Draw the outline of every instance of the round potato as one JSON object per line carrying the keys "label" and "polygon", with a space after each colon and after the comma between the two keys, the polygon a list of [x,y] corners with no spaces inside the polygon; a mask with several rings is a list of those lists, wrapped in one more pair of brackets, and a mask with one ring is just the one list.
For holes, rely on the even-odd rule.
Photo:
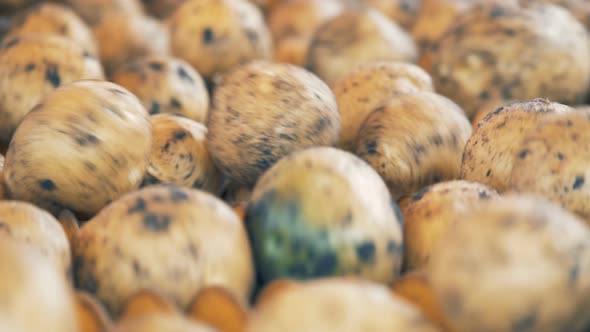
{"label": "round potato", "polygon": [[209,95],[202,77],[185,61],[165,55],[149,55],[120,67],[111,77],[112,82],[116,83],[126,88],[138,97],[150,114],[167,113],[180,115],[198,122],[205,123],[209,107]]}
{"label": "round potato", "polygon": [[407,271],[424,269],[428,264],[433,248],[453,222],[458,219],[464,214],[476,208],[481,201],[486,201],[499,195],[494,190],[478,183],[459,180],[455,180],[436,184],[426,187],[400,202],[400,206],[404,219],[403,229],[406,242],[404,254],[404,269]]}
{"label": "round potato", "polygon": [[360,1],[377,9],[394,21],[401,25],[403,28],[409,29],[412,27],[416,20],[421,8],[421,2],[426,0],[362,0]]}
{"label": "round potato", "polygon": [[463,149],[471,133],[471,125],[460,107],[447,98],[431,92],[420,91],[401,95],[391,99],[369,115],[359,131],[355,153],[369,163],[384,179],[393,198],[397,200],[404,196],[409,195],[430,184],[459,178]]}
{"label": "round potato", "polygon": [[206,146],[205,138],[208,129],[203,125],[192,120],[169,114],[160,114],[151,117],[153,141],[150,160],[144,185],[162,183],[202,189],[215,194],[220,193],[221,183],[221,175],[213,163]]}
{"label": "round potato", "polygon": [[123,320],[113,327],[113,329],[109,332],[216,332],[216,330],[196,321],[185,318],[180,315],[160,314],[152,314],[129,320]]}
{"label": "round potato", "polygon": [[7,152],[4,171],[4,177],[9,194],[14,199],[28,201],[56,215],[63,209],[74,211],[84,218],[88,218],[121,195],[138,187],[146,170],[151,150],[151,125],[147,113],[137,98],[120,86],[106,81],[81,80],[63,86],[47,96],[30,112],[18,128]]}
{"label": "round potato", "polygon": [[272,55],[272,42],[270,33],[259,8],[245,0],[188,0],[176,10],[170,18],[171,40],[171,47],[174,55],[187,61],[206,79],[211,79],[217,74],[222,74],[234,67],[252,60],[261,59],[270,59]]}
{"label": "round potato", "polygon": [[247,298],[253,285],[254,273],[252,258],[247,235],[242,222],[231,208],[214,196],[200,190],[176,187],[172,185],[159,185],[147,187],[126,195],[109,205],[83,226],[74,241],[75,278],[77,287],[95,294],[114,316],[118,316],[126,299],[139,290],[145,288],[153,289],[173,301],[182,309],[186,309],[197,292],[203,287],[211,285],[221,285],[241,299]]}
{"label": "round potato", "polygon": [[57,0],[70,7],[84,20],[91,26],[94,26],[100,23],[104,18],[114,14],[122,14],[130,16],[136,15],[144,13],[144,9],[140,0]]}
{"label": "round potato", "polygon": [[482,183],[502,192],[507,190],[516,152],[526,131],[533,128],[549,114],[567,112],[573,110],[570,107],[543,99],[534,99],[532,100],[512,103],[501,107],[487,115],[479,124],[465,146],[461,168],[461,178],[471,181]]}
{"label": "round potato", "polygon": [[226,75],[215,90],[213,107],[208,120],[207,144],[214,161],[225,176],[235,182],[249,186],[253,185],[260,175],[282,157],[294,151],[314,146],[332,145],[337,141],[340,128],[340,117],[334,95],[328,87],[313,74],[297,66],[260,61],[254,61],[235,69]]}
{"label": "round potato", "polygon": [[294,153],[281,160],[261,177],[254,189],[246,211],[246,221],[253,247],[259,280],[266,283],[278,278],[288,278],[307,279],[328,276],[340,276],[355,275],[379,282],[392,282],[398,275],[401,268],[403,242],[401,228],[401,219],[396,215],[391,198],[383,181],[371,167],[351,153],[329,147],[316,147]]}
{"label": "round potato", "polygon": [[546,200],[530,196],[507,195],[502,198],[491,200],[479,209],[457,221],[433,252],[428,269],[428,275],[436,295],[453,329],[457,331],[493,331],[497,332],[530,331],[540,332],[559,331],[582,332],[589,324],[588,306],[590,302],[590,232],[580,219]]}
{"label": "round potato", "polygon": [[5,39],[0,48],[0,146],[7,147],[16,129],[26,115],[43,97],[63,84],[82,79],[104,79],[103,70],[99,62],[88,54],[74,42],[63,37],[51,35],[28,35]]}
{"label": "round potato", "polygon": [[361,65],[337,81],[332,88],[336,97],[341,117],[341,124],[342,128],[338,145],[345,150],[354,151],[359,129],[369,114],[389,99],[397,95],[407,93],[419,91],[426,91],[433,92],[432,79],[424,70],[413,64],[389,61],[376,61]]}
{"label": "round potato", "polygon": [[387,60],[409,62],[415,62],[417,55],[417,49],[415,43],[406,31],[375,9],[367,7],[368,8],[349,9],[323,23],[314,33],[308,52],[306,66],[331,86],[340,78],[358,65],[375,60]]}
{"label": "round potato", "polygon": [[[560,7],[546,4],[540,4],[528,7],[519,8],[492,6],[477,7],[467,12],[441,40],[433,60],[432,74],[436,91],[452,99],[463,107],[468,116],[472,117],[481,105],[490,99],[523,100],[541,97],[568,104],[573,104],[585,101],[590,84],[590,49],[588,45],[588,34],[583,26],[566,10]],[[546,22],[551,22],[550,29]]]}

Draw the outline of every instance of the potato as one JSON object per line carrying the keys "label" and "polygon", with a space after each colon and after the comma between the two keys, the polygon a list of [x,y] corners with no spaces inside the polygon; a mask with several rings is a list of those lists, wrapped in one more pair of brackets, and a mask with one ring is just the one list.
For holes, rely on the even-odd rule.
{"label": "potato", "polygon": [[118,323],[110,332],[215,332],[217,331],[201,323],[190,320],[179,315],[157,314],[153,315],[143,316],[136,319],[128,320],[124,320]]}
{"label": "potato", "polygon": [[200,288],[211,285],[222,285],[242,300],[248,296],[253,283],[254,273],[251,252],[244,226],[232,209],[217,198],[203,191],[167,185],[159,185],[144,188],[126,195],[109,205],[82,227],[74,243],[75,278],[77,287],[95,294],[115,317],[119,315],[125,300],[140,289],[148,288],[158,292],[171,300],[184,311]]}
{"label": "potato", "polygon": [[342,332],[364,331],[381,332],[397,331],[414,332],[438,331],[417,309],[404,300],[390,292],[386,287],[361,280],[331,278],[306,282],[294,287],[288,287],[267,300],[266,304],[257,308],[251,315],[246,332],[271,332],[279,331],[284,332],[303,331]]}
{"label": "potato", "polygon": [[4,171],[4,179],[11,198],[30,202],[56,215],[64,208],[77,212],[81,217],[88,218],[121,195],[138,187],[147,168],[151,146],[151,126],[147,113],[136,97],[120,86],[104,81],[82,80],[65,85],[45,97],[27,116],[17,130],[7,152]]}
{"label": "potato", "polygon": [[149,14],[160,19],[165,19],[169,17],[180,5],[188,0],[143,0],[143,5],[144,3],[146,9]]}
{"label": "potato", "polygon": [[144,13],[144,9],[140,0],[57,0],[72,8],[75,12],[91,26],[94,26],[98,24],[105,18],[115,14],[124,14],[130,16],[142,14]]}
{"label": "potato", "polygon": [[513,157],[514,162],[509,181],[509,188],[514,191],[540,194],[584,218],[590,225],[590,212],[588,186],[586,182],[586,177],[590,178],[590,168],[587,163],[590,153],[588,147],[590,140],[590,110],[581,110],[562,114],[558,114],[548,117],[525,134]]}
{"label": "potato", "polygon": [[[583,26],[566,10],[557,6],[541,4],[518,9],[489,6],[474,9],[462,16],[449,32],[441,40],[433,60],[432,74],[436,90],[452,99],[465,109],[468,116],[472,117],[479,107],[489,99],[520,100],[542,97],[567,104],[580,103],[586,99],[590,84],[590,49],[588,45],[588,34]],[[551,22],[550,28],[547,22]]]}
{"label": "potato", "polygon": [[218,286],[212,286],[201,289],[194,299],[188,311],[189,316],[193,319],[204,323],[220,331],[229,332],[243,332],[247,324],[248,316],[248,306],[246,302],[241,301],[225,288]]}
{"label": "potato", "polygon": [[412,27],[420,11],[421,3],[426,0],[361,0],[361,2],[371,6],[379,10],[395,22],[396,22],[406,29],[408,29]]}
{"label": "potato", "polygon": [[277,43],[274,52],[273,57],[273,61],[280,63],[285,63],[297,65],[303,67],[305,64],[309,42],[309,39],[302,37],[287,37]]}
{"label": "potato", "polygon": [[7,147],[14,132],[25,116],[43,97],[63,84],[82,79],[103,79],[104,75],[100,63],[72,41],[58,36],[34,35],[5,39],[0,48],[0,146]]}
{"label": "potato", "polygon": [[580,219],[546,200],[532,196],[521,196],[510,194],[499,199],[491,200],[481,208],[458,221],[434,252],[429,265],[428,274],[435,293],[441,304],[453,329],[459,331],[533,331],[537,332],[554,331],[584,331],[590,322],[588,307],[590,300],[590,279],[587,274],[590,270],[590,232]]}
{"label": "potato", "polygon": [[447,98],[431,92],[420,91],[395,97],[371,113],[362,125],[358,135],[356,154],[369,163],[381,176],[385,181],[393,198],[397,200],[411,194],[428,185],[443,181],[456,179],[460,176],[461,155],[466,142],[471,134],[471,126],[460,107]]}
{"label": "potato", "polygon": [[150,160],[144,185],[161,183],[172,184],[206,190],[214,194],[220,193],[221,185],[221,175],[214,164],[207,149],[205,138],[208,129],[200,123],[181,117],[169,114],[159,114],[151,117],[153,141]]}
{"label": "potato", "polygon": [[224,73],[237,65],[258,59],[270,59],[272,55],[272,45],[271,36],[261,12],[257,7],[245,0],[188,0],[175,11],[170,18],[171,48],[174,55],[187,61],[206,79],[212,79],[215,75]]}
{"label": "potato", "polygon": [[133,61],[144,56],[154,54],[165,55],[170,53],[169,44],[169,33],[165,26],[155,19],[151,17],[142,15],[131,15],[123,13],[112,13],[107,16],[97,25],[93,29],[94,34],[99,44],[100,54],[100,58],[105,68],[106,73],[110,76],[118,67],[127,62]]}
{"label": "potato", "polygon": [[111,81],[126,88],[138,97],[150,114],[169,113],[180,115],[198,122],[205,122],[209,107],[209,95],[202,77],[185,61],[167,55],[149,55],[122,66],[112,74]]}
{"label": "potato", "polygon": [[452,223],[466,213],[476,208],[479,203],[498,196],[494,190],[478,183],[456,180],[436,184],[423,188],[412,196],[407,198],[400,202],[400,206],[404,219],[403,229],[406,242],[404,254],[404,267],[406,271],[421,270],[427,266],[434,247],[446,230],[451,227]]}
{"label": "potato", "polygon": [[328,276],[359,276],[379,282],[390,282],[398,276],[401,267],[403,242],[399,218],[392,207],[396,205],[391,198],[383,181],[371,167],[351,153],[329,147],[316,147],[293,153],[280,161],[261,177],[255,187],[246,210],[246,222],[252,243],[259,280],[264,284],[278,278],[307,279]]}
{"label": "potato", "polygon": [[63,270],[59,270],[47,259],[25,244],[8,239],[3,239],[0,243],[0,298],[2,302],[0,309],[0,331],[15,332],[29,332],[33,331],[54,332],[78,332],[72,291],[69,286],[63,274]]}
{"label": "potato", "polygon": [[590,3],[586,0],[521,0],[522,4],[528,5],[537,3],[542,2],[553,4],[561,6],[569,10],[579,21],[585,25],[588,30],[590,30]]}
{"label": "potato", "polygon": [[335,99],[330,89],[313,74],[299,67],[285,64],[278,64],[259,60],[240,66],[224,76],[223,81],[216,87],[213,105],[208,121],[207,143],[214,162],[228,179],[250,187],[262,173],[282,157],[292,152],[309,147],[334,144],[338,138],[340,127],[340,118]]}
{"label": "potato", "polygon": [[409,34],[395,23],[373,8],[349,9],[323,23],[314,33],[308,52],[306,66],[331,86],[340,78],[358,65],[375,60],[388,60],[408,62],[414,62],[417,57],[417,48]]}
{"label": "potato", "polygon": [[424,70],[413,64],[389,61],[376,61],[361,65],[337,81],[332,88],[336,97],[340,111],[342,128],[338,145],[345,150],[354,151],[356,147],[355,145],[360,127],[371,112],[389,99],[397,95],[407,93],[419,91],[426,91],[433,92],[432,78]]}
{"label": "potato", "polygon": [[511,172],[516,154],[525,132],[541,121],[549,114],[567,112],[572,110],[570,107],[543,99],[535,99],[526,101],[510,103],[490,113],[482,120],[465,145],[461,167],[461,178],[467,180],[481,183],[503,192],[507,190]]}

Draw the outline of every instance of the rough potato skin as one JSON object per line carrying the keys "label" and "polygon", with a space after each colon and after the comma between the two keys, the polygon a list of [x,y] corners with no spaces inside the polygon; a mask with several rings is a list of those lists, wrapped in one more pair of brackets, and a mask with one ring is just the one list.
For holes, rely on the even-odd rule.
{"label": "rough potato skin", "polygon": [[130,16],[142,14],[144,13],[144,9],[140,0],[58,0],[61,2],[72,8],[75,12],[91,26],[94,26],[100,23],[104,18],[114,14],[122,14]]}
{"label": "rough potato skin", "polygon": [[355,151],[355,145],[360,127],[371,112],[392,97],[401,94],[419,91],[434,91],[431,77],[422,69],[414,64],[389,61],[376,61],[361,65],[337,81],[332,88],[337,100],[341,118],[341,132],[338,147],[350,151]]}
{"label": "rough potato skin", "polygon": [[385,180],[394,199],[398,200],[402,197],[411,194],[428,185],[443,181],[458,179],[460,174],[461,158],[465,144],[471,134],[471,126],[460,107],[447,98],[431,92],[418,92],[400,95],[384,104],[369,115],[359,131],[356,147],[356,154],[369,163]]}
{"label": "rough potato skin", "polygon": [[178,187],[171,185],[156,185],[128,194],[108,206],[82,227],[74,243],[74,265],[76,285],[80,288],[96,294],[114,316],[118,315],[122,305],[128,296],[142,288],[149,288],[160,292],[185,310],[198,291],[203,287],[211,285],[222,285],[242,299],[246,299],[252,287],[254,275],[252,257],[246,232],[241,221],[232,209],[215,196],[199,190]]}
{"label": "rough potato skin", "polygon": [[510,176],[509,187],[512,191],[537,193],[559,204],[583,218],[590,224],[590,212],[588,186],[586,179],[590,179],[590,168],[587,163],[590,157],[590,110],[578,110],[562,114],[557,114],[549,117],[532,129],[527,132],[514,155],[514,164]]}
{"label": "rough potato skin", "polygon": [[373,8],[349,9],[337,16],[330,19],[318,27],[313,37],[308,51],[306,64],[307,68],[314,72],[330,86],[338,79],[357,66],[364,63],[377,60],[388,60],[408,62],[415,62],[417,58],[417,48],[409,34],[395,23]]}
{"label": "rough potato skin", "polygon": [[203,124],[181,117],[169,114],[160,114],[151,117],[153,141],[150,160],[144,185],[163,183],[195,188],[205,190],[214,194],[219,194],[221,186],[221,175],[214,164],[206,147],[206,137],[207,129]]}
{"label": "rough potato skin", "polygon": [[510,194],[490,201],[481,208],[458,221],[434,252],[429,265],[428,274],[435,293],[441,304],[454,331],[491,331],[498,332],[531,331],[539,332],[560,331],[582,332],[590,322],[588,307],[590,300],[590,232],[582,220],[544,199]]}
{"label": "rough potato skin", "polygon": [[405,272],[424,269],[427,265],[436,242],[440,240],[446,230],[452,227],[452,223],[466,213],[474,209],[482,202],[498,197],[497,192],[489,187],[473,182],[461,180],[453,180],[432,185],[422,189],[411,196],[404,199],[399,203],[404,219],[403,229],[405,242],[404,261],[404,268]]}
{"label": "rough potato skin", "polygon": [[105,81],[83,80],[65,85],[47,96],[32,110],[18,128],[7,152],[4,171],[4,177],[9,194],[14,199],[32,202],[56,215],[64,208],[77,212],[80,216],[88,218],[121,195],[138,187],[146,170],[151,148],[151,126],[147,113],[136,97],[118,85]]}
{"label": "rough potato skin", "polygon": [[214,161],[223,174],[233,181],[246,185],[252,185],[260,175],[282,157],[294,151],[314,146],[333,145],[338,138],[340,127],[340,118],[335,98],[330,89],[313,74],[299,67],[262,61],[254,61],[235,69],[226,75],[215,90],[213,107],[208,120],[207,144]]}
{"label": "rough potato skin", "polygon": [[432,332],[439,331],[417,309],[404,300],[395,295],[384,286],[362,280],[333,278],[305,282],[292,287],[288,287],[268,299],[268,303],[255,309],[250,316],[246,332],[295,332],[303,331],[346,332],[365,331],[378,332],[396,331],[415,332]]}
{"label": "rough potato skin", "polygon": [[246,210],[246,221],[254,251],[259,278],[264,284],[278,278],[306,279],[330,276],[360,276],[378,282],[387,283],[393,281],[400,273],[403,250],[403,244],[401,228],[401,218],[392,206],[396,207],[379,175],[367,164],[351,153],[329,147],[316,147],[293,153],[277,163],[262,176],[255,187]]}
{"label": "rough potato skin", "polygon": [[136,318],[122,320],[115,326],[113,328],[111,332],[215,332],[217,331],[194,320],[190,320],[180,315],[172,315],[160,313],[155,314],[145,315]]}
{"label": "rough potato skin", "polygon": [[553,5],[539,4],[529,7],[517,9],[505,7],[491,6],[474,8],[462,16],[449,32],[440,41],[433,63],[432,74],[436,90],[452,99],[465,109],[466,113],[471,117],[481,104],[489,99],[522,100],[541,97],[568,104],[583,103],[589,90],[590,76],[590,50],[588,46],[588,34],[583,26],[565,9]]}
{"label": "rough potato skin", "polygon": [[425,0],[362,0],[360,1],[377,9],[394,21],[401,25],[404,29],[409,29],[412,27],[416,20],[421,8],[421,3]]}
{"label": "rough potato skin", "polygon": [[111,81],[124,87],[137,96],[150,114],[167,113],[180,115],[198,122],[205,123],[209,107],[209,95],[202,77],[185,61],[167,55],[149,55],[120,67],[111,77]]}
{"label": "rough potato skin", "polygon": [[174,55],[187,61],[206,79],[212,79],[215,75],[224,73],[233,67],[253,60],[260,59],[269,60],[272,56],[272,45],[271,34],[258,7],[244,0],[188,0],[170,17],[171,47]]}
{"label": "rough potato skin", "polygon": [[90,53],[94,56],[97,55],[97,44],[91,30],[81,18],[71,9],[62,5],[51,3],[42,3],[20,13],[12,20],[10,29],[5,37],[10,38],[15,36],[34,33],[51,34],[56,34],[71,40]]}
{"label": "rough potato skin", "polygon": [[461,167],[461,179],[478,182],[489,186],[500,192],[507,191],[515,156],[526,131],[533,128],[549,114],[568,112],[572,110],[570,107],[543,99],[535,99],[527,101],[516,102],[503,106],[488,114],[479,124],[465,146]]}
{"label": "rough potato skin", "polygon": [[44,96],[53,91],[61,85],[80,79],[105,79],[100,63],[72,41],[59,36],[35,35],[29,35],[5,40],[0,47],[0,146],[7,146],[15,130],[25,116]]}

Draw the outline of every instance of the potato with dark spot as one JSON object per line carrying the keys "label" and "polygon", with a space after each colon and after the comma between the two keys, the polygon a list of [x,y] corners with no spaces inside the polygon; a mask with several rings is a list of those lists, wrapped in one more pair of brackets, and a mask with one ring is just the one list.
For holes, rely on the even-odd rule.
{"label": "potato with dark spot", "polygon": [[17,129],[6,155],[4,178],[9,194],[13,199],[28,201],[56,215],[63,209],[74,211],[84,218],[89,218],[113,200],[126,193],[139,187],[148,164],[151,146],[151,125],[147,113],[137,98],[120,86],[106,81],[80,80],[63,86],[46,96],[27,116]]}
{"label": "potato with dark spot", "polygon": [[332,145],[337,141],[340,128],[340,118],[335,98],[329,87],[313,74],[297,66],[260,61],[254,61],[230,71],[215,89],[213,108],[210,113],[207,125],[208,129],[207,144],[214,161],[223,174],[233,181],[248,186],[253,185],[259,176],[281,158],[295,151],[314,146],[325,146]]}
{"label": "potato with dark spot", "polygon": [[180,315],[160,314],[153,314],[129,320],[120,321],[110,332],[217,332],[214,329],[201,323],[184,317]]}
{"label": "potato with dark spot", "polygon": [[395,22],[396,22],[406,29],[410,29],[413,25],[420,11],[421,2],[425,0],[361,0],[361,2],[376,8]]}
{"label": "potato with dark spot", "polygon": [[549,114],[560,113],[572,111],[571,107],[543,99],[534,99],[529,101],[515,102],[501,107],[487,115],[479,124],[465,146],[461,168],[461,179],[478,182],[489,186],[500,192],[507,191],[515,156],[526,131],[533,128]]}
{"label": "potato with dark spot", "polygon": [[306,66],[331,86],[339,79],[357,66],[371,61],[382,60],[387,60],[409,62],[415,62],[417,58],[417,47],[409,34],[398,25],[373,8],[363,8],[353,9],[349,8],[338,16],[332,18],[321,25],[315,32],[308,50]]}
{"label": "potato with dark spot", "polygon": [[287,287],[268,299],[264,305],[256,308],[251,314],[246,332],[293,332],[310,331],[333,332],[356,332],[360,331],[383,332],[399,331],[410,332],[432,332],[439,331],[417,309],[400,297],[396,296],[386,287],[363,280],[334,278],[328,278],[305,282],[291,287]]}
{"label": "potato with dark spot", "polygon": [[153,16],[163,20],[167,19],[170,15],[174,13],[175,10],[187,0],[143,0],[144,7],[149,14]]}
{"label": "potato with dark spot", "polygon": [[83,19],[91,26],[94,26],[98,24],[105,18],[114,14],[124,14],[130,16],[136,15],[144,13],[144,9],[140,0],[57,0],[63,3],[70,7]]}
{"label": "potato with dark spot", "polygon": [[426,91],[433,92],[432,78],[424,70],[414,64],[389,61],[376,61],[361,65],[337,81],[332,88],[337,100],[341,117],[342,128],[338,145],[342,148],[350,151],[354,151],[359,129],[367,117],[372,111],[391,98],[397,95],[419,91]]}
{"label": "potato with dark spot", "polygon": [[149,55],[119,67],[111,76],[111,81],[124,87],[137,96],[150,114],[169,113],[183,116],[198,122],[205,123],[209,107],[209,95],[202,77],[185,61],[166,55]]}
{"label": "potato with dark spot", "polygon": [[46,34],[55,34],[69,39],[75,42],[85,50],[89,52],[89,56],[97,56],[97,44],[91,30],[86,24],[74,11],[67,7],[53,3],[42,3],[33,7],[26,11],[19,13],[13,20],[10,29],[4,38],[10,38],[15,36],[35,33]]}
{"label": "potato with dark spot", "polygon": [[7,147],[14,132],[25,116],[43,97],[63,84],[82,79],[104,79],[103,69],[98,61],[94,58],[86,56],[85,51],[72,41],[59,36],[37,35],[29,35],[4,40],[0,48],[0,146]]}
{"label": "potato with dark spot", "polygon": [[402,200],[400,206],[404,219],[403,231],[406,244],[404,254],[404,267],[405,271],[422,270],[427,266],[434,247],[448,228],[452,227],[452,223],[466,213],[474,209],[481,203],[499,196],[495,190],[477,183],[460,180],[437,183],[426,187],[417,192],[413,195]]}
{"label": "potato with dark spot", "polygon": [[550,116],[533,128],[526,132],[514,155],[514,164],[510,175],[509,188],[513,191],[539,194],[559,204],[583,218],[590,225],[590,190],[590,166],[587,162],[590,158],[590,110],[580,110],[571,112]]}
{"label": "potato with dark spot", "polygon": [[160,114],[151,117],[153,141],[150,160],[145,179],[143,185],[162,183],[202,189],[215,194],[220,193],[221,183],[221,175],[214,164],[206,147],[206,138],[207,128],[200,123],[181,117],[169,114]]}
{"label": "potato with dark spot", "polygon": [[329,147],[316,147],[293,153],[277,163],[261,177],[255,187],[246,210],[245,222],[249,231],[260,281],[264,284],[278,278],[306,279],[330,276],[360,276],[374,281],[387,283],[393,281],[400,273],[403,251],[403,244],[400,218],[396,215],[393,202],[382,179],[370,166],[351,153]]}
{"label": "potato with dark spot", "polygon": [[200,190],[177,187],[173,185],[156,185],[126,195],[108,206],[82,227],[74,242],[74,263],[76,286],[95,294],[115,317],[119,314],[126,299],[140,289],[149,288],[172,300],[182,309],[186,309],[197,292],[203,287],[211,285],[224,286],[241,300],[249,297],[254,277],[253,262],[247,235],[242,222],[231,208],[213,195]]}
{"label": "potato with dark spot", "polygon": [[176,10],[169,20],[171,39],[171,48],[174,55],[187,61],[207,80],[212,79],[215,75],[225,73],[233,67],[253,60],[260,59],[269,60],[272,56],[272,42],[270,32],[259,9],[254,5],[245,0],[188,0]]}
{"label": "potato with dark spot", "polygon": [[495,111],[500,107],[508,105],[518,101],[514,100],[507,101],[500,99],[494,99],[486,102],[481,105],[471,120],[472,124],[473,131],[475,131],[484,118],[489,114]]}
{"label": "potato with dark spot", "polygon": [[544,199],[532,196],[520,196],[511,194],[490,201],[471,213],[458,220],[433,251],[427,273],[434,291],[454,331],[483,331],[506,332],[522,331],[551,332],[557,331],[582,332],[590,325],[588,310],[590,303],[590,231],[582,220]]}
{"label": "potato with dark spot", "polygon": [[162,23],[151,17],[142,15],[130,15],[122,13],[112,13],[105,17],[99,24],[94,27],[93,32],[99,44],[100,58],[105,68],[106,73],[110,76],[119,66],[123,64],[151,54],[165,55],[170,53],[169,44],[169,33],[166,27]]}
{"label": "potato with dark spot", "polygon": [[474,8],[461,17],[451,30],[441,40],[433,60],[432,74],[436,90],[457,102],[471,118],[481,105],[489,99],[520,100],[542,97],[566,104],[573,104],[585,101],[590,85],[590,49],[588,45],[588,34],[583,25],[579,22],[566,10],[558,6],[539,4],[530,7],[518,8],[491,6]]}
{"label": "potato with dark spot", "polygon": [[445,97],[429,92],[420,91],[401,95],[391,99],[369,115],[359,131],[356,149],[356,154],[369,163],[384,179],[393,198],[397,200],[404,196],[409,195],[430,184],[459,178],[463,149],[471,133],[471,125],[460,107]]}

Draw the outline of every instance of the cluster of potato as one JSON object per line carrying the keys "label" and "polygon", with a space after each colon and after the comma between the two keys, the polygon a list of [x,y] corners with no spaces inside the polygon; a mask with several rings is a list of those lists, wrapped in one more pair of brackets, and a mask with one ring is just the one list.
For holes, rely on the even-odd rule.
{"label": "cluster of potato", "polygon": [[13,0],[0,2],[0,331],[29,332],[165,332],[365,331],[450,332],[494,331],[583,332],[590,330],[590,110],[590,3],[584,0]]}

